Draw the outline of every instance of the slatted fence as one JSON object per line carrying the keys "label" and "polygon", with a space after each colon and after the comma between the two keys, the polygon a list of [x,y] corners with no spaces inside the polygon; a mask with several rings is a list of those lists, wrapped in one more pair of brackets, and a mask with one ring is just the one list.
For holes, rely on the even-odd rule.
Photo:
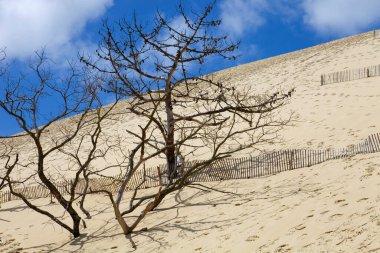
{"label": "slatted fence", "polygon": [[[191,182],[201,182],[262,177],[276,174],[280,172],[292,170],[312,166],[329,160],[338,159],[358,154],[362,154],[380,152],[380,134],[372,134],[362,142],[345,148],[338,149],[316,150],[295,149],[291,150],[285,150],[268,153],[257,156],[237,158],[230,158],[219,160],[206,167],[193,175],[187,179]],[[131,190],[137,188],[148,188],[168,184],[168,173],[165,165],[153,167],[135,173],[127,186],[127,190]],[[107,190],[114,193],[118,191],[121,181],[121,175],[104,178],[91,178],[89,182],[89,187],[93,190]],[[14,190],[20,192],[30,199],[50,197],[50,192],[44,185],[35,185]],[[57,183],[59,191],[63,194],[68,193],[72,183],[69,179]],[[19,199],[8,191],[0,192],[0,203],[6,202]],[[196,164],[199,164],[205,161],[191,161],[184,164],[183,172],[185,173]],[[85,182],[82,178],[79,182],[76,189],[78,193],[82,193],[85,188]]]}
{"label": "slatted fence", "polygon": [[331,84],[361,79],[378,76],[380,76],[380,65],[376,65],[372,66],[356,69],[347,70],[336,72],[321,75],[321,85]]}

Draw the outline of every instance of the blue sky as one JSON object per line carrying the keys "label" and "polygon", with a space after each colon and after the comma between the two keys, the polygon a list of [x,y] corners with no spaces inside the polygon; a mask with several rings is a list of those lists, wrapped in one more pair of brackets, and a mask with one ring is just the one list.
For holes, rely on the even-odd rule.
{"label": "blue sky", "polygon": [[[240,58],[232,62],[211,61],[206,70],[210,72],[311,46],[342,37],[380,28],[380,0],[219,0],[212,15],[223,20],[220,30],[235,40],[241,41],[241,46],[239,50]],[[139,20],[149,25],[157,9],[174,22],[177,16],[175,0],[142,0],[138,1],[124,0],[0,0],[0,48],[6,48],[7,59],[14,62],[19,66],[26,65],[35,51],[45,47],[48,54],[56,63],[64,63],[66,59],[77,57],[78,51],[93,54],[99,41],[98,31],[104,18],[111,23],[124,17],[128,19],[135,12]],[[18,132],[17,126],[0,111],[0,136]],[[206,1],[182,0],[187,7],[194,5],[200,6]]]}

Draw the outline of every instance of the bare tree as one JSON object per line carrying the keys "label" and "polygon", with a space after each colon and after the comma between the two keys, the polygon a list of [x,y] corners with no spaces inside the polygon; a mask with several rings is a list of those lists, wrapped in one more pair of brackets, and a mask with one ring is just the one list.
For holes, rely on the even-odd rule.
{"label": "bare tree", "polygon": [[0,162],[1,160],[0,167],[0,191],[7,187],[8,183],[8,180],[9,176],[18,163],[18,156],[17,154],[13,160],[12,159],[12,154],[11,156],[12,151],[12,147],[10,147],[3,143],[0,143],[1,144],[0,149],[1,150],[0,157]]}
{"label": "bare tree", "polygon": [[[41,214],[45,215],[76,237],[80,236],[80,223],[82,219],[73,204],[78,198],[77,189],[81,176],[90,166],[92,161],[101,156],[97,152],[97,146],[101,130],[101,124],[110,114],[116,103],[104,108],[100,108],[99,87],[99,78],[90,76],[85,70],[70,62],[68,72],[61,74],[62,70],[54,72],[50,70],[51,64],[43,52],[37,54],[37,62],[31,65],[31,71],[26,74],[21,74],[13,78],[11,72],[4,76],[0,92],[0,109],[16,122],[23,132],[12,136],[2,136],[1,139],[6,141],[13,151],[5,153],[6,162],[5,167],[6,174],[2,178],[2,185],[6,184],[12,194],[20,198],[28,207]],[[38,184],[46,187],[51,194],[63,208],[63,213],[68,213],[72,221],[72,225],[66,224],[62,218],[36,205],[19,189],[29,184]],[[71,164],[71,174],[64,177],[72,177],[65,193],[60,190],[58,181],[54,175],[56,171],[61,171],[62,167],[57,169],[53,164],[55,155],[65,154],[67,162],[72,157],[78,159],[76,164]],[[91,144],[86,150],[71,157],[64,149],[69,146],[77,152],[87,137]],[[29,152],[22,152],[22,145],[26,145]],[[22,166],[22,173],[15,173],[20,170]],[[11,155],[16,157],[11,159]]]}
{"label": "bare tree", "polygon": [[[13,161],[12,162],[12,157],[11,155],[12,151],[12,147],[11,147],[5,142],[1,142],[0,145],[0,191],[6,188],[7,184],[8,178],[10,174],[16,165],[18,161],[18,157],[17,155]],[[5,60],[5,51],[2,49],[0,49],[0,76],[2,76],[5,72],[5,66],[4,68],[3,63]]]}
{"label": "bare tree", "polygon": [[[81,131],[76,138],[75,141],[59,149],[59,152],[65,157],[67,157],[68,170],[75,172],[76,176],[74,180],[82,180],[83,184],[83,190],[79,194],[79,207],[89,220],[91,218],[91,214],[85,207],[85,201],[87,194],[90,190],[91,186],[90,179],[96,177],[97,180],[105,177],[111,179],[112,183],[116,183],[118,179],[102,174],[112,169],[120,169],[126,166],[126,160],[127,156],[123,153],[124,139],[113,132],[111,137],[107,132],[105,133],[103,129],[105,124],[109,125],[118,120],[120,113],[118,113],[114,110],[119,100],[118,98],[117,101],[105,107],[96,109],[92,111],[94,119],[93,124],[85,131]],[[118,158],[116,161],[111,161],[107,160],[107,156],[114,156]],[[105,162],[105,166],[94,166],[98,161]]]}
{"label": "bare tree", "polygon": [[[159,205],[163,198],[172,192],[182,188],[191,183],[192,177],[217,161],[238,152],[275,140],[277,132],[290,121],[290,117],[282,118],[278,115],[278,109],[285,104],[292,91],[286,93],[276,92],[272,94],[253,94],[249,88],[238,87],[212,75],[203,76],[193,69],[199,69],[208,61],[218,59],[235,59],[234,52],[239,45],[229,41],[227,36],[221,35],[218,28],[222,21],[213,19],[210,14],[215,6],[214,1],[201,10],[193,10],[189,15],[181,5],[178,6],[179,17],[174,23],[164,17],[159,12],[155,17],[153,26],[146,28],[137,21],[136,16],[132,21],[122,20],[114,27],[105,23],[102,33],[103,43],[97,52],[101,64],[82,58],[83,62],[99,71],[110,75],[118,87],[117,91],[131,98],[126,111],[141,118],[141,122],[139,126],[140,132],[126,130],[136,144],[130,151],[129,162],[122,184],[116,196],[105,191],[111,200],[115,215],[125,234],[130,234],[144,217],[149,212]],[[167,168],[168,182],[154,194],[141,196],[137,186],[129,201],[128,209],[122,211],[121,201],[125,190],[134,174],[144,169],[144,164],[159,157],[164,158]],[[129,223],[124,217],[143,205],[142,213]],[[202,153],[202,161],[195,161],[190,164],[182,161],[182,170],[178,169],[177,159],[193,160]]]}

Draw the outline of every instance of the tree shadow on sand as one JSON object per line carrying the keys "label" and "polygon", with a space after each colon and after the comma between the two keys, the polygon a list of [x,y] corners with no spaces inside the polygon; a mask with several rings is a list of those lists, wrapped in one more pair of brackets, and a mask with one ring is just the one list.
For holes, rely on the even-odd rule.
{"label": "tree shadow on sand", "polygon": [[[180,190],[170,198],[165,200],[160,207],[151,212],[151,216],[153,220],[156,215],[166,212],[166,219],[161,218],[150,227],[142,227],[128,236],[124,236],[116,221],[111,217],[102,224],[96,231],[89,233],[84,233],[79,237],[58,245],[50,244],[40,245],[32,248],[39,250],[47,247],[49,252],[71,252],[74,246],[77,253],[85,250],[85,244],[91,244],[105,239],[106,244],[112,238],[125,237],[131,247],[125,252],[131,252],[136,250],[143,245],[152,244],[150,247],[156,248],[168,246],[169,242],[162,239],[162,235],[171,232],[178,232],[179,239],[185,232],[194,233],[200,233],[216,229],[221,229],[236,225],[236,222],[242,217],[230,217],[227,219],[220,219],[216,220],[217,215],[212,208],[223,206],[242,205],[255,200],[266,199],[273,201],[296,194],[315,194],[314,190],[321,187],[321,185],[315,185],[299,189],[289,182],[289,185],[285,184],[269,188],[264,188],[259,191],[252,191],[242,194],[238,194],[234,192],[228,192],[228,189],[237,187],[225,187],[220,183],[215,184],[211,187],[207,186],[196,185],[197,191],[190,194],[184,190]],[[181,212],[187,208],[202,207],[205,206],[209,207],[209,212],[201,218],[191,221],[178,220],[181,216]],[[206,195],[213,191],[220,192],[220,194]],[[114,246],[110,243],[110,249],[118,247],[119,245]],[[108,208],[102,208],[102,212],[108,210]],[[254,209],[255,212],[265,211]],[[99,215],[101,211],[93,215]],[[127,218],[135,215],[128,215]],[[169,202],[174,200],[174,204]],[[207,195],[207,199],[203,197]],[[171,212],[175,209],[175,213]]]}

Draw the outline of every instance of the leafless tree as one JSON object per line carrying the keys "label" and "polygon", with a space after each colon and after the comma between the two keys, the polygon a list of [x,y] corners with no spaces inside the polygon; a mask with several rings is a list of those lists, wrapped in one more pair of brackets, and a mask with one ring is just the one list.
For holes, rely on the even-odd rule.
{"label": "leafless tree", "polygon": [[0,169],[1,173],[0,174],[0,191],[8,186],[8,179],[10,174],[17,164],[18,162],[18,155],[15,156],[14,160],[12,160],[11,151],[11,147],[7,147],[7,145],[5,144],[1,143],[0,148],[1,151],[0,156],[0,162],[1,160]]}
{"label": "leafless tree", "polygon": [[[31,70],[25,74],[18,74],[15,78],[12,72],[3,75],[0,93],[0,108],[8,117],[16,122],[23,132],[12,136],[1,136],[0,140],[6,141],[12,152],[5,152],[6,163],[4,167],[7,174],[2,178],[2,185],[6,184],[12,194],[20,198],[28,207],[41,214],[45,215],[68,231],[75,237],[80,236],[80,226],[81,218],[78,212],[74,207],[74,203],[78,198],[77,188],[81,177],[90,167],[92,162],[101,156],[98,146],[98,141],[100,137],[102,122],[108,118],[116,103],[107,107],[102,108],[99,96],[99,78],[93,76],[73,63],[69,63],[68,71],[64,73],[60,70],[51,71],[52,64],[43,52],[37,54],[37,62],[31,65]],[[36,205],[19,189],[30,184],[38,184],[46,187],[51,194],[62,207],[64,213],[68,213],[72,221],[72,225],[66,224],[62,218]],[[71,174],[65,177],[72,176],[70,183],[65,192],[61,191],[59,181],[54,177],[55,170],[60,171],[62,167],[56,169],[53,163],[56,155],[67,155],[63,159],[69,161],[71,157],[77,159],[75,164],[71,164]],[[81,144],[88,139],[91,144],[79,154]],[[66,151],[68,147],[79,152],[74,154]],[[27,147],[28,151],[22,151],[23,145]],[[22,166],[22,173],[15,173],[20,170]]]}
{"label": "leafless tree", "polygon": [[[11,155],[12,151],[12,147],[8,146],[7,143],[1,142],[0,143],[0,191],[6,187],[7,185],[7,179],[12,171],[16,165],[18,161],[18,157],[17,155],[13,161],[12,162],[12,157]],[[0,76],[2,76],[5,72],[5,67],[3,66],[3,62],[5,62],[5,51],[2,49],[0,49]]]}
{"label": "leafless tree", "polygon": [[[239,45],[228,40],[227,36],[221,35],[218,28],[222,21],[213,19],[211,13],[215,5],[214,1],[201,10],[192,10],[189,14],[182,5],[177,6],[179,17],[173,23],[158,12],[151,27],[146,27],[140,24],[135,17],[132,21],[123,20],[114,26],[105,23],[102,33],[104,41],[98,51],[99,61],[95,62],[82,57],[83,62],[99,71],[110,75],[118,87],[117,91],[131,98],[126,112],[140,117],[139,132],[126,130],[136,144],[130,151],[129,162],[122,184],[116,196],[105,191],[111,200],[115,215],[125,235],[131,233],[148,212],[152,211],[170,193],[182,188],[191,183],[192,177],[217,161],[238,152],[275,140],[277,132],[290,121],[290,117],[281,118],[277,110],[283,106],[293,91],[287,93],[277,92],[270,94],[255,94],[248,88],[238,87],[224,79],[209,75],[203,75],[193,69],[199,69],[209,61],[217,59],[235,59],[234,52]],[[145,163],[162,156],[166,164],[168,180],[155,194],[141,196],[137,186],[129,201],[128,210],[122,211],[121,201],[125,190],[134,174],[142,170]],[[196,159],[199,154],[203,155],[201,161],[183,164],[181,170],[177,166],[177,158],[184,157],[186,161]],[[142,206],[142,212],[130,223],[123,217]]]}
{"label": "leafless tree", "polygon": [[[9,184],[10,176],[12,172],[16,166],[23,166],[19,162],[19,155],[14,152],[14,148],[12,144],[11,137],[0,136],[0,191],[5,190]],[[0,76],[2,79],[5,75],[9,66],[6,62],[6,54],[5,49],[0,49]],[[24,181],[18,181],[21,185]]]}
{"label": "leafless tree", "polygon": [[[122,143],[123,138],[114,133],[111,136],[109,132],[103,132],[104,125],[110,125],[115,121],[117,121],[120,114],[114,111],[117,104],[118,100],[106,107],[98,108],[92,112],[94,119],[93,124],[85,131],[81,131],[76,138],[75,141],[59,149],[60,153],[67,157],[68,170],[77,173],[75,179],[79,179],[81,184],[83,181],[83,190],[79,192],[80,197],[79,202],[79,207],[89,220],[91,218],[91,214],[85,207],[85,201],[87,194],[90,190],[91,185],[90,181],[92,177],[98,180],[105,177],[111,179],[112,183],[118,182],[116,178],[104,175],[103,172],[106,172],[112,169],[120,169],[126,166],[126,160],[127,156],[123,153],[123,148],[126,143]],[[119,159],[112,161],[107,160],[107,156],[115,156]],[[101,162],[105,162],[105,166],[92,166],[100,161]]]}

